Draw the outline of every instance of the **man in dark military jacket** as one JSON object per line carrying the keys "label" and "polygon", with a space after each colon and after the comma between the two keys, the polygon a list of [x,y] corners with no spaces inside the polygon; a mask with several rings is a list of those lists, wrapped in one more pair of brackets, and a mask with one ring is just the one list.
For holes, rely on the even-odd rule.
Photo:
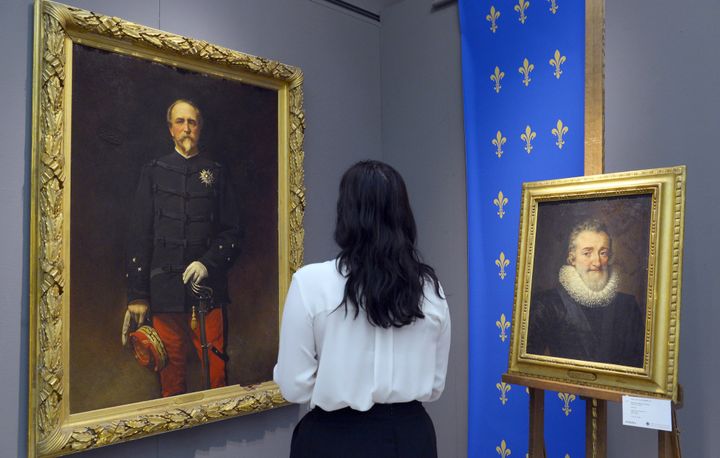
{"label": "man in dark military jacket", "polygon": [[168,354],[167,365],[159,372],[163,398],[186,392],[185,371],[188,346],[191,341],[201,359],[202,352],[196,314],[197,301],[188,290],[189,283],[201,283],[214,289],[212,309],[206,316],[206,332],[209,345],[210,386],[214,388],[226,385],[222,305],[228,304],[227,273],[239,251],[239,224],[237,211],[226,168],[200,155],[197,147],[203,125],[200,110],[189,100],[176,100],[167,110],[167,122],[176,150],[143,166],[131,216],[127,245],[128,311],[139,325],[151,311],[152,322]]}

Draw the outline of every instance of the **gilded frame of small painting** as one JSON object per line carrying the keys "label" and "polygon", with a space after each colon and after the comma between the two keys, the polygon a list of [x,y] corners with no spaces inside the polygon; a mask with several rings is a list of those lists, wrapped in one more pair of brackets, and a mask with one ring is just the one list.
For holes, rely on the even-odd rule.
{"label": "gilded frame of small painting", "polygon": [[628,394],[676,400],[679,341],[685,187],[685,166],[524,183],[522,195],[520,233],[508,374],[514,380],[525,378],[546,383],[546,387],[562,386],[564,390],[609,399]]}
{"label": "gilded frame of small painting", "polygon": [[[304,126],[302,72],[296,67],[50,1],[35,1],[30,271],[29,456],[58,456],[274,408],[286,404],[271,376],[276,355],[282,302],[293,272],[302,265],[304,228],[303,140]],[[234,196],[238,239],[232,245],[213,249],[235,249],[223,269],[210,262],[210,270],[227,276],[227,299],[222,305],[225,326],[226,386],[201,383],[200,354],[188,346],[186,392],[162,398],[157,373],[139,365],[130,346],[121,344],[121,330],[129,296],[127,228],[140,223],[133,214],[147,164],[157,165],[165,157],[174,157],[170,106],[177,99],[190,100],[200,121],[199,155],[212,166],[186,173],[197,173],[200,192],[224,182],[226,193],[215,189],[207,195],[223,196],[223,214],[227,214],[227,196]],[[188,213],[183,218],[159,211],[156,199],[154,217],[176,219],[180,225],[220,219],[214,212],[199,219]],[[189,235],[183,241],[155,235],[153,243],[195,246]],[[175,271],[165,265],[146,274],[150,277]],[[198,197],[187,189],[176,196],[185,200]]]}

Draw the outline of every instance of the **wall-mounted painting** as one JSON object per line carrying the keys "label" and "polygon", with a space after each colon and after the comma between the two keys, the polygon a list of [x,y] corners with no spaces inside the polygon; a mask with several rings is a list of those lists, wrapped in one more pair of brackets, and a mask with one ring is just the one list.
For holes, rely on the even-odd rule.
{"label": "wall-mounted painting", "polygon": [[61,4],[37,1],[35,19],[31,251],[30,450],[32,456],[64,454],[273,408],[285,404],[271,376],[277,352],[281,304],[292,273],[302,264],[304,211],[302,74],[299,68]]}

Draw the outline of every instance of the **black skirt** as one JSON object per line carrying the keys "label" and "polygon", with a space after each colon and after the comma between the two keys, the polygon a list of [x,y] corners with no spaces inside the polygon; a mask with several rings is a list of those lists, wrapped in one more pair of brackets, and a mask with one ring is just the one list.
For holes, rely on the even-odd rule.
{"label": "black skirt", "polygon": [[363,412],[348,408],[327,412],[317,407],[310,411],[296,426],[292,438],[290,458],[437,458],[436,436],[432,421],[420,402],[414,401],[406,403],[386,404],[376,404],[369,411]]}

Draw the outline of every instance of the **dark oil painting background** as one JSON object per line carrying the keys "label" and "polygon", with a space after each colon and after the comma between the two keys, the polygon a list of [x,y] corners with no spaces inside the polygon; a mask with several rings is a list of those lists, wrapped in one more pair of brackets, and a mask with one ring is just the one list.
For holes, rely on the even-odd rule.
{"label": "dark oil painting background", "polygon": [[618,269],[621,275],[618,287],[618,291],[634,295],[645,317],[647,301],[647,290],[652,194],[644,194],[539,202],[532,279],[531,297],[542,291],[559,287],[558,272],[567,261],[568,238],[573,227],[582,221],[595,218],[605,224],[612,241],[612,256],[610,262],[614,269]]}
{"label": "dark oil painting background", "polygon": [[[71,172],[70,411],[75,413],[157,398],[160,394],[158,375],[135,362],[130,348],[121,346],[121,328],[126,306],[124,243],[132,201],[142,165],[175,150],[166,123],[166,108],[177,98],[190,99],[201,109],[204,123],[200,140],[200,153],[228,167],[237,198],[243,232],[242,250],[228,276],[231,303],[226,310],[226,351],[230,359],[227,368],[228,384],[248,385],[271,380],[277,350],[278,330],[278,120],[276,91],[74,44],[73,53]],[[199,361],[190,344],[188,372],[188,391],[201,390]]]}

